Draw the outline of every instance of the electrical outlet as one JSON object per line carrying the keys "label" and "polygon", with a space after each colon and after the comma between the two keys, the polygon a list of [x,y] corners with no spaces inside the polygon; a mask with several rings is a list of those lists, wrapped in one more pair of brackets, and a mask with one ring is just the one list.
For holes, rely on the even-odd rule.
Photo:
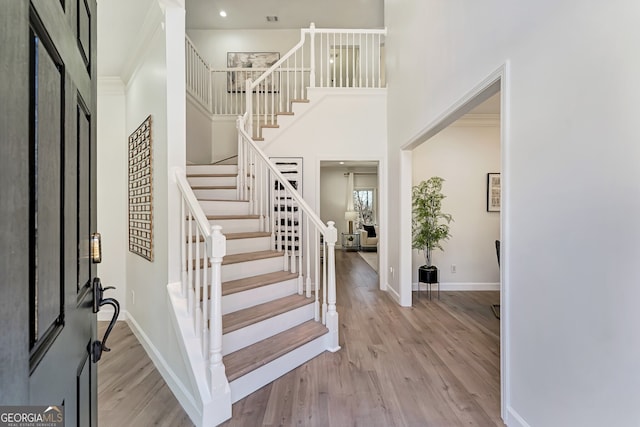
{"label": "electrical outlet", "polygon": [[135,305],[135,291],[133,290],[131,290],[131,293],[132,305]]}
{"label": "electrical outlet", "polygon": [[451,264],[451,273],[455,274],[457,270],[457,268],[455,264]]}

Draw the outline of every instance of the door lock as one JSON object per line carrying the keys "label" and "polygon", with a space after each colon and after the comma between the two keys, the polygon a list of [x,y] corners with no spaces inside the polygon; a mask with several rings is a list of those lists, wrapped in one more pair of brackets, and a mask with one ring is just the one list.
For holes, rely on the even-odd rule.
{"label": "door lock", "polygon": [[101,263],[102,259],[101,237],[100,233],[95,232],[91,236],[91,259],[94,264]]}
{"label": "door lock", "polygon": [[102,287],[100,279],[96,277],[93,281],[94,300],[93,305],[93,312],[98,313],[102,305],[111,305],[115,309],[111,320],[106,330],[102,340],[93,341],[89,350],[91,354],[93,363],[97,363],[100,359],[103,351],[108,352],[112,350],[105,345],[119,315],[120,309],[120,304],[115,298],[103,298],[104,291],[111,289],[115,289],[116,288],[111,286],[104,288]]}

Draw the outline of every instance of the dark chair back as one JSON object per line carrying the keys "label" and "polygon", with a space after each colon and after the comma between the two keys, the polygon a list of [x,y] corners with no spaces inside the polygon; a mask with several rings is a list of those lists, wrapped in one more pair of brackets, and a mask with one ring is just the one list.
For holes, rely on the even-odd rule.
{"label": "dark chair back", "polygon": [[498,265],[500,266],[500,240],[496,240],[495,243],[496,252],[497,256]]}

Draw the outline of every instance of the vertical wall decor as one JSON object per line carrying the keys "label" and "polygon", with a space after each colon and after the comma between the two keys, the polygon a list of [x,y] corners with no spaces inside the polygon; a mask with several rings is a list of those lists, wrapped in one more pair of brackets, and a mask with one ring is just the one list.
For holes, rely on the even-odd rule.
{"label": "vertical wall decor", "polygon": [[487,212],[499,212],[501,208],[501,178],[500,173],[487,173]]}
{"label": "vertical wall decor", "polygon": [[128,178],[129,202],[128,206],[129,212],[129,250],[134,253],[148,260],[153,261],[153,203],[152,145],[152,120],[150,115],[144,121],[129,137],[128,142]]}

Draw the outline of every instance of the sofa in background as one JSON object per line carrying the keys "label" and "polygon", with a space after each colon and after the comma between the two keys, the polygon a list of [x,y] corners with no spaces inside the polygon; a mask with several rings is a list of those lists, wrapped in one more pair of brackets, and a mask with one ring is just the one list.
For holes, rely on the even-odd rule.
{"label": "sofa in background", "polygon": [[361,229],[357,230],[360,234],[360,244],[361,250],[366,251],[377,251],[378,246],[379,232],[379,227],[376,225],[363,225]]}

